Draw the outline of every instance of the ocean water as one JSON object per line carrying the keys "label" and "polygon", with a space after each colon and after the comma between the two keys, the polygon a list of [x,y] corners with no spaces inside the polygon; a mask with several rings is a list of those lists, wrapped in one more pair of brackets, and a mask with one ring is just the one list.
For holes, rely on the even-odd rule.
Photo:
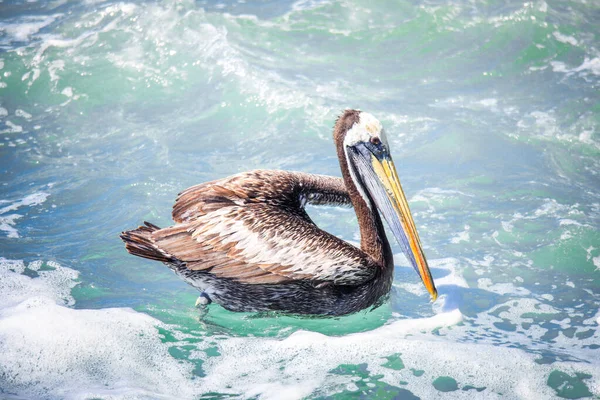
{"label": "ocean water", "polygon": [[[501,0],[297,1],[16,1],[0,1],[0,398],[15,399],[455,399],[519,399],[600,398],[600,3],[593,0],[538,0],[523,2]],[[433,303],[396,245],[396,276],[391,294],[381,307],[340,318],[299,318],[291,316],[231,313],[212,303],[205,315],[193,307],[198,292],[177,278],[165,265],[129,256],[117,235],[147,220],[167,227],[176,193],[194,184],[261,167],[340,175],[330,133],[337,114],[348,107],[366,110],[382,120],[441,298]],[[360,241],[352,209],[312,207],[308,212],[321,227],[350,242]]]}

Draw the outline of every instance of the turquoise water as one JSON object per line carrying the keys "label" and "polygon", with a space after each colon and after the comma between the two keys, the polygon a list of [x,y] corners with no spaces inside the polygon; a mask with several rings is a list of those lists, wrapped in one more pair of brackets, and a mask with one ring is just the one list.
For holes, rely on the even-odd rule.
{"label": "turquoise water", "polygon": [[[600,397],[600,3],[593,1],[373,1],[155,2],[67,1],[0,1],[0,398],[97,399],[129,398],[390,399],[436,398],[531,399]],[[382,121],[441,296],[433,305],[410,265],[395,246],[396,276],[390,298],[379,308],[340,318],[327,319],[231,313],[212,303],[205,316],[193,307],[198,293],[161,264],[127,255],[117,234],[148,219],[160,226],[170,225],[170,208],[178,192],[193,184],[256,168],[272,168],[340,175],[330,132],[336,117],[347,106],[371,112]],[[321,227],[353,243],[360,239],[352,209],[314,207],[308,212]]]}

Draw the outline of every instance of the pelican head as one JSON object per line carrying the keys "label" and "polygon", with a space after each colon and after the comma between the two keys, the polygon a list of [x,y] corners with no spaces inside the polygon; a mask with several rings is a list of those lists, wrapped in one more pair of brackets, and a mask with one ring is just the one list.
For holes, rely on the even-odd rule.
{"label": "pelican head", "polygon": [[399,180],[397,172],[391,156],[388,142],[382,124],[372,115],[368,113],[354,110],[348,110],[341,118],[346,130],[343,140],[343,145],[349,171],[357,190],[373,213],[373,205],[383,216],[408,260],[419,275],[434,302],[437,297],[437,291],[429,269],[408,203]]}

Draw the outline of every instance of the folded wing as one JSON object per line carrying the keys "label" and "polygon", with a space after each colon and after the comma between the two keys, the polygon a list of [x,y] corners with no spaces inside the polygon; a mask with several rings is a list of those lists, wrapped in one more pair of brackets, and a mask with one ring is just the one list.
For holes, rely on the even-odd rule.
{"label": "folded wing", "polygon": [[153,232],[152,238],[156,246],[181,261],[191,270],[204,270],[219,277],[235,279],[243,283],[256,284],[280,283],[299,280],[340,285],[359,285],[373,278],[378,268],[374,261],[358,248],[318,228],[304,211],[304,203],[346,205],[350,202],[341,178],[279,171],[254,171],[222,180],[195,186],[183,192],[178,198],[173,211],[173,217],[178,225]]}

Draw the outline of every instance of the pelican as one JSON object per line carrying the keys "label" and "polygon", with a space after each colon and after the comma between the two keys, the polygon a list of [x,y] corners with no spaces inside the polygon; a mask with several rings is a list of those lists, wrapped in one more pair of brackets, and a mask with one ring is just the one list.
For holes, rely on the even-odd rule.
{"label": "pelican", "polygon": [[[205,304],[214,301],[230,311],[246,312],[275,311],[298,314],[335,316],[349,314],[374,305],[391,289],[395,261],[380,216],[385,220],[409,261],[420,277],[434,302],[438,296],[410,210],[390,154],[389,144],[381,124],[372,114],[355,110],[347,110],[336,120],[333,135],[343,178],[297,172],[270,170],[256,170],[193,186],[179,194],[173,208],[172,215],[175,225],[162,229],[148,222],[134,230],[123,232],[121,237],[129,254],[164,262],[179,276],[202,292],[199,299]],[[320,205],[352,205],[356,213],[361,237],[359,248],[317,227],[305,210],[305,204]]]}

